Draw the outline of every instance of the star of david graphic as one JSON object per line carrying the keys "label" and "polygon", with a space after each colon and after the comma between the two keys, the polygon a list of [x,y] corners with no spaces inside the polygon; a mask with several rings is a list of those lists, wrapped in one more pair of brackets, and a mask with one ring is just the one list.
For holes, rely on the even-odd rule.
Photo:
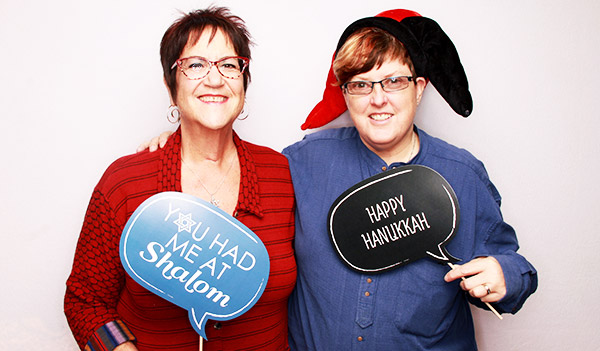
{"label": "star of david graphic", "polygon": [[192,215],[191,213],[186,215],[183,215],[180,211],[179,216],[179,218],[172,223],[176,224],[178,227],[178,232],[186,231],[191,233],[191,229],[196,222],[192,220]]}

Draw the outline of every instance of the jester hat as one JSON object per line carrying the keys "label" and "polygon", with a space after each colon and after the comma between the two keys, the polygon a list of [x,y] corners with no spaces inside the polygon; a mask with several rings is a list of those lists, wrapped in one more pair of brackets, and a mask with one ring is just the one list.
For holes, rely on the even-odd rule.
{"label": "jester hat", "polygon": [[333,63],[339,50],[350,36],[359,29],[370,27],[376,27],[386,31],[403,43],[413,63],[417,76],[425,78],[432,83],[439,93],[457,114],[467,117],[471,114],[473,106],[472,98],[468,88],[468,81],[454,44],[437,23],[433,20],[422,16],[414,11],[398,9],[383,12],[373,17],[360,19],[351,24],[343,33],[338,43],[327,78],[323,99],[315,106],[301,127],[303,130],[321,127],[335,119],[347,109],[341,89],[337,84],[337,79],[333,72]]}

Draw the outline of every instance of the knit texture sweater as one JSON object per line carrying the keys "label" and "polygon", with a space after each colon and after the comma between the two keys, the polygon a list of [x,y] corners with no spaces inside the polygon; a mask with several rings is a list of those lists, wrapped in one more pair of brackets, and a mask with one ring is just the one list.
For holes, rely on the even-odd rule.
{"label": "knit texture sweater", "polygon": [[[154,153],[145,152],[122,157],[110,165],[93,191],[78,242],[71,274],[68,279],[64,305],[66,317],[78,344],[84,350],[111,350],[124,341],[134,341],[139,351],[155,350],[198,351],[199,337],[190,324],[187,311],[146,290],[125,273],[119,257],[119,243],[122,231],[128,219],[140,204],[152,195],[165,191],[181,191],[181,132],[173,134],[164,148]],[[232,320],[219,322],[209,321],[206,325],[207,340],[203,343],[204,350],[288,350],[287,331],[287,300],[295,284],[296,268],[292,246],[294,231],[294,196],[287,159],[273,150],[242,141],[234,132],[234,140],[238,153],[241,173],[238,201],[234,215],[262,240],[270,256],[270,273],[267,286],[261,298],[248,312]]]}

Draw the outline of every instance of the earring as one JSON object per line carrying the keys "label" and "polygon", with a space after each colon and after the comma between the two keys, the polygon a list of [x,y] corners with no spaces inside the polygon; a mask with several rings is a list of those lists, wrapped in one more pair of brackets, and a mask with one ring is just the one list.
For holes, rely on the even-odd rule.
{"label": "earring", "polygon": [[170,105],[167,111],[167,119],[170,123],[175,124],[179,122],[180,120],[180,112],[179,108],[175,105]]}

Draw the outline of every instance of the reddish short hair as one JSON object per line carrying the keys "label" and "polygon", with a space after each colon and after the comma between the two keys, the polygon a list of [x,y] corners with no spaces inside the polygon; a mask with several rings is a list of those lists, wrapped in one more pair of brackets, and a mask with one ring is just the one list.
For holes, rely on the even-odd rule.
{"label": "reddish short hair", "polygon": [[[160,47],[161,62],[163,70],[163,75],[172,97],[175,97],[177,92],[176,81],[177,69],[171,69],[172,65],[178,60],[185,47],[196,43],[205,29],[212,29],[211,40],[219,29],[227,36],[235,50],[235,55],[244,57],[251,59],[250,45],[252,44],[250,36],[243,20],[239,17],[231,14],[228,8],[212,6],[206,9],[198,10],[185,14],[171,25],[167,30],[163,36]],[[250,70],[248,65],[243,73],[244,89],[246,90],[250,80]]]}
{"label": "reddish short hair", "polygon": [[333,63],[333,71],[337,79],[337,84],[342,85],[350,80],[353,76],[370,71],[372,68],[381,66],[387,59],[398,59],[403,63],[408,65],[414,77],[416,73],[412,61],[404,45],[396,38],[386,31],[375,27],[368,27],[359,30],[352,34],[338,51],[337,55]]}

